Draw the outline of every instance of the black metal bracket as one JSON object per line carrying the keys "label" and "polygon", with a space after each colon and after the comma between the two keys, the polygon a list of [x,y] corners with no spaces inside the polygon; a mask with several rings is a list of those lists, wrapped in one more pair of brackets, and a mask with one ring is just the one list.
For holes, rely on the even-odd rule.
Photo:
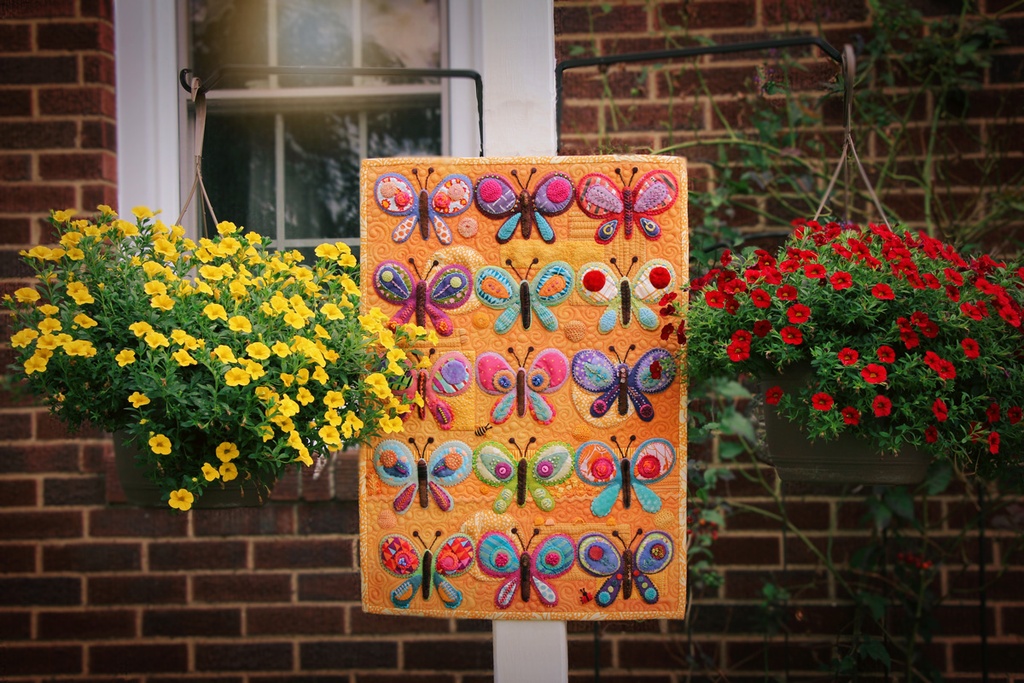
{"label": "black metal bracket", "polygon": [[[438,78],[465,78],[474,80],[477,104],[478,126],[480,141],[480,156],[483,156],[483,87],[481,75],[476,71],[465,69],[408,68],[362,67],[298,66],[275,66],[244,64],[229,64],[218,68],[207,77],[199,79],[199,92],[205,93],[215,88],[222,79],[228,76],[241,74],[266,75],[311,75],[389,77]],[[179,82],[186,92],[192,93],[191,77],[196,75],[189,69],[182,69],[179,75]]]}
{"label": "black metal bracket", "polygon": [[571,59],[560,62],[556,67],[556,127],[558,144],[560,148],[563,99],[563,75],[566,70],[591,66],[607,66],[615,64],[702,56],[710,54],[722,54],[751,51],[760,51],[813,45],[819,48],[837,63],[842,63],[842,56],[841,52],[818,36],[794,36],[796,37],[749,42],[701,46],[645,52]]}

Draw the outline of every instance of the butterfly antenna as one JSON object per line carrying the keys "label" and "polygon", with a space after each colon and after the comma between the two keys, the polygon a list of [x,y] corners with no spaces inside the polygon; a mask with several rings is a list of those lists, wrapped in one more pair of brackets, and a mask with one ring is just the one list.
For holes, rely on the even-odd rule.
{"label": "butterfly antenna", "polygon": [[524,365],[523,364],[520,360],[513,347],[508,347],[507,351],[513,357],[520,366]]}
{"label": "butterfly antenna", "polygon": [[638,262],[638,256],[633,256],[631,260],[630,266],[628,267],[624,277],[628,277],[631,272],[633,268]]}
{"label": "butterfly antenna", "polygon": [[423,183],[419,177],[419,169],[414,167],[411,171],[413,175],[421,189],[423,189]]}
{"label": "butterfly antenna", "polygon": [[[633,542],[644,533],[642,528],[638,528],[629,543],[629,546],[632,546]],[[440,534],[440,531],[438,531],[438,534]]]}
{"label": "butterfly antenna", "polygon": [[525,458],[524,454],[523,449],[519,446],[514,437],[510,437],[508,440],[509,443],[517,448],[521,459]]}
{"label": "butterfly antenna", "polygon": [[519,541],[525,552],[527,547],[522,538],[517,527],[511,527],[511,533],[514,534]]}
{"label": "butterfly antenna", "polygon": [[[524,547],[524,552],[528,552],[534,538],[536,538],[539,534],[539,529],[535,527],[532,534],[527,542]],[[521,544],[522,542],[521,538],[520,540]]]}
{"label": "butterfly antenna", "polygon": [[417,529],[412,532],[413,537],[417,539],[421,544],[425,550],[429,549],[421,536]]}
{"label": "butterfly antenna", "polygon": [[534,347],[529,346],[523,359],[520,365],[524,368],[528,361],[529,355],[534,351]]}
{"label": "butterfly antenna", "polygon": [[636,346],[635,344],[631,344],[624,354],[622,361],[624,363],[628,360],[628,356],[631,351],[635,350]]}
{"label": "butterfly antenna", "polygon": [[505,262],[506,265],[511,268],[518,278],[521,280],[525,279],[514,265],[511,259],[507,258]]}
{"label": "butterfly antenna", "polygon": [[537,167],[532,167],[531,170],[530,175],[527,181],[525,186],[523,188],[524,190],[528,188],[531,182],[533,177],[537,171]]}
{"label": "butterfly antenna", "polygon": [[439,261],[435,259],[430,265],[425,274],[420,279],[426,279],[430,274],[433,270],[435,268],[439,265]]}
{"label": "butterfly antenna", "polygon": [[632,173],[630,179],[628,184],[627,182],[627,186],[631,186],[635,177],[638,172],[639,168],[634,166],[632,169]]}
{"label": "butterfly antenna", "polygon": [[434,545],[441,536],[442,534],[441,530],[436,530],[434,537],[429,546],[425,546],[426,550],[432,550]]}
{"label": "butterfly antenna", "polygon": [[[628,187],[628,185],[625,180],[622,174],[621,169],[622,168],[615,168],[614,171],[624,185]],[[414,172],[415,174],[415,169]]]}
{"label": "butterfly antenna", "polygon": [[609,263],[614,266],[617,272],[619,273],[620,277],[626,277],[626,276],[619,267],[617,263],[617,259],[614,257],[609,258]]}
{"label": "butterfly antenna", "polygon": [[528,279],[531,270],[533,266],[539,263],[539,259],[535,257],[530,263],[527,267],[525,277],[520,279]]}
{"label": "butterfly antenna", "polygon": [[615,347],[610,345],[608,348],[613,353],[620,364],[624,362],[622,358],[618,353]]}
{"label": "butterfly antenna", "polygon": [[423,276],[421,275],[415,262],[414,258],[410,257],[407,261],[412,267],[418,278],[422,280]]}
{"label": "butterfly antenna", "polygon": [[[435,169],[432,167],[428,167],[427,174],[424,179],[422,189],[426,189],[426,186],[429,180],[429,178],[433,173]],[[634,168],[634,175],[636,171],[636,168]]]}

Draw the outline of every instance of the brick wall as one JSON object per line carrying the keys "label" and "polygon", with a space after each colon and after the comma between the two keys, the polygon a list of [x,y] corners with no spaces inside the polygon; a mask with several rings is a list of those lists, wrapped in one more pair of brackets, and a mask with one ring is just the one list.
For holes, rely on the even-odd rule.
{"label": "brick wall", "polygon": [[[491,679],[491,638],[489,622],[379,617],[361,612],[356,551],[355,460],[344,456],[315,481],[308,472],[279,482],[270,503],[261,508],[179,514],[124,506],[111,471],[111,449],[106,436],[92,431],[72,436],[25,397],[5,387],[0,394],[0,681],[257,682],[409,681],[413,683],[475,683]],[[763,681],[766,669],[777,679],[826,680],[817,670],[850,618],[850,603],[798,539],[761,515],[735,513],[714,546],[725,584],[696,596],[688,622],[641,622],[568,625],[572,681],[592,681],[595,658],[604,682],[712,680]],[[0,0],[0,286],[6,294],[24,283],[16,252],[48,239],[43,217],[53,208],[116,205],[112,3],[108,0]],[[720,40],[746,39],[780,29],[781,5],[774,0],[704,0],[682,3],[637,2],[608,3],[556,2],[559,56],[597,37],[602,53],[663,48],[662,21],[687,21],[690,32]],[[990,530],[984,549],[993,583],[986,592],[990,680],[1024,680],[1018,645],[1024,621],[1024,561],[1012,530]],[[981,680],[976,549],[960,564],[941,568],[940,582],[958,593],[937,615],[939,626],[929,656],[952,682]],[[860,521],[864,496],[835,497],[788,487],[785,510],[810,541],[823,548],[834,531],[837,557],[843,560],[869,534]],[[639,69],[614,73],[621,94],[634,99],[634,123],[612,136],[618,148],[663,144],[669,112],[656,82],[638,79]],[[585,73],[570,80],[565,145],[575,151],[592,151],[607,112]],[[791,589],[790,636],[766,637],[757,617],[766,576]],[[860,2],[796,3],[801,12],[817,4],[828,10],[824,31],[832,42],[863,27],[871,16]],[[749,56],[707,61],[726,105],[747,80],[756,63]],[[932,502],[941,538],[956,538],[972,519],[971,498],[952,497]],[[740,476],[726,486],[730,502],[769,509],[774,501],[762,487]],[[671,116],[708,116],[676,107]],[[1007,63],[1021,61],[1019,48],[1008,50]],[[12,358],[5,343],[0,350],[3,366]],[[794,17],[810,28],[816,15]],[[950,4],[936,0],[926,7],[941,10]],[[10,334],[3,318],[0,339]],[[708,172],[697,164],[695,180]],[[690,458],[709,459],[702,449]]]}

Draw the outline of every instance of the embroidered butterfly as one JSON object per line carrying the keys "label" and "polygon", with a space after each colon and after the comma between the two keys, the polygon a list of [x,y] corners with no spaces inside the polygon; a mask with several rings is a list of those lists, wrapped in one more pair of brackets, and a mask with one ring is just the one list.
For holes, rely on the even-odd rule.
{"label": "embroidered butterfly", "polygon": [[478,357],[476,367],[478,384],[484,392],[501,397],[495,403],[491,411],[491,421],[495,424],[502,424],[515,413],[519,418],[525,416],[527,409],[534,420],[545,425],[550,424],[555,416],[555,408],[544,395],[554,393],[564,385],[568,377],[568,360],[558,349],[545,349],[538,354],[527,370],[526,364],[534,348],[530,346],[521,362],[511,346],[508,351],[515,359],[519,369],[515,369],[497,352],[484,352]]}
{"label": "embroidered butterfly", "polygon": [[653,331],[659,327],[659,316],[647,305],[657,303],[668,290],[672,289],[675,279],[675,273],[671,263],[663,259],[653,259],[646,262],[631,279],[630,274],[639,257],[634,256],[626,271],[622,271],[614,257],[608,260],[618,273],[599,261],[587,263],[581,267],[577,290],[582,298],[589,303],[607,307],[599,319],[598,330],[604,335],[613,330],[617,321],[621,322],[622,327],[629,327],[634,316],[642,328]]}
{"label": "embroidered butterfly", "polygon": [[518,552],[511,537],[501,532],[491,531],[482,535],[477,546],[481,572],[489,576],[506,579],[496,591],[495,604],[503,610],[511,605],[518,590],[523,602],[529,602],[532,588],[536,589],[540,602],[547,606],[555,606],[559,600],[555,589],[546,581],[568,573],[575,561],[575,546],[570,537],[564,534],[554,534],[545,539],[529,554],[529,547],[539,534],[539,529],[535,528],[528,542],[524,543],[515,526],[511,531],[519,541],[522,553]]}
{"label": "embroidered butterfly", "polygon": [[[413,367],[400,381],[394,393],[405,398],[404,402],[410,405],[411,410],[402,416],[403,421],[408,419],[415,413],[422,421],[429,412],[440,428],[446,430],[451,429],[454,418],[454,409],[445,399],[463,394],[469,386],[472,379],[471,366],[466,356],[459,352],[450,352],[443,355],[428,368]],[[419,405],[413,401],[418,394],[421,398]]]}
{"label": "embroidered butterfly", "polygon": [[456,609],[461,603],[464,595],[449,580],[465,573],[474,563],[474,551],[471,539],[463,534],[454,534],[444,540],[434,556],[433,548],[442,533],[439,529],[428,547],[417,530],[412,533],[423,548],[422,555],[410,538],[398,533],[384,536],[380,544],[380,560],[382,566],[390,575],[406,579],[390,592],[391,603],[402,609],[408,608],[417,591],[421,591],[423,600],[429,600],[432,587],[436,588],[438,597],[448,609]]}
{"label": "embroidered butterfly", "polygon": [[475,279],[475,289],[478,299],[487,307],[503,311],[494,322],[495,333],[504,334],[510,330],[516,319],[520,318],[524,330],[531,329],[534,313],[547,331],[555,331],[558,326],[557,320],[549,308],[563,302],[572,291],[575,279],[572,267],[564,261],[555,261],[540,268],[532,281],[528,281],[530,269],[539,262],[535,257],[522,275],[512,264],[511,258],[505,262],[515,273],[515,278],[505,269],[494,266],[485,266],[477,271]]}
{"label": "embroidered butterfly", "polygon": [[428,317],[439,335],[450,336],[454,330],[454,325],[445,311],[458,308],[468,300],[472,291],[472,275],[466,267],[456,264],[441,266],[430,280],[426,279],[439,264],[436,260],[432,262],[425,276],[421,278],[414,259],[410,258],[407,262],[413,267],[411,272],[405,265],[393,260],[386,260],[380,263],[374,271],[373,284],[378,296],[389,303],[401,306],[390,320],[392,324],[406,324],[415,314],[415,324],[424,327]]}
{"label": "embroidered butterfly", "polygon": [[577,186],[577,201],[580,208],[588,217],[604,221],[598,227],[595,236],[597,242],[603,244],[611,242],[621,226],[625,239],[631,239],[635,224],[645,237],[652,240],[661,237],[661,226],[650,217],[663,213],[677,201],[679,190],[677,179],[668,171],[654,170],[644,174],[635,185],[632,185],[639,168],[633,167],[629,181],[625,180],[620,168],[614,169],[621,182],[621,188],[607,175],[594,172],[582,177]]}
{"label": "embroidered butterfly", "polygon": [[556,441],[550,442],[538,448],[534,455],[528,458],[526,454],[536,438],[531,436],[525,448],[520,448],[513,437],[508,441],[519,450],[519,458],[515,457],[508,448],[496,441],[484,441],[474,451],[474,470],[478,478],[486,484],[503,489],[493,504],[494,511],[500,514],[504,513],[514,500],[520,507],[525,506],[527,491],[541,510],[549,512],[555,507],[555,501],[546,488],[562,483],[570,477],[573,471],[571,447],[567,443]]}
{"label": "embroidered butterfly", "polygon": [[443,177],[428,194],[426,187],[430,177],[435,170],[431,167],[421,182],[418,168],[412,168],[412,173],[420,190],[415,189],[411,181],[401,174],[392,172],[381,175],[374,185],[374,198],[378,206],[388,215],[404,217],[392,231],[392,241],[399,243],[407,241],[418,225],[422,239],[428,240],[431,226],[442,246],[452,244],[453,232],[442,217],[455,217],[466,211],[472,203],[473,194],[471,178],[460,174],[453,174]]}
{"label": "embroidered butterfly", "polygon": [[[453,486],[466,479],[472,468],[472,450],[462,441],[449,441],[439,444],[433,451],[429,459],[425,457],[425,449],[434,442],[433,437],[429,437],[420,452],[416,454],[402,442],[392,439],[385,440],[376,446],[373,457],[373,466],[384,483],[400,489],[392,504],[397,513],[406,513],[417,499],[421,508],[427,508],[431,497],[439,509],[446,512],[452,509],[454,501],[444,488]],[[409,443],[416,447],[415,438],[410,438]]]}
{"label": "embroidered butterfly", "polygon": [[507,243],[513,236],[518,226],[524,239],[529,239],[535,225],[543,241],[550,243],[555,241],[554,230],[546,218],[562,214],[571,206],[575,193],[571,180],[567,174],[560,172],[551,172],[541,178],[534,192],[529,192],[529,186],[537,169],[533,167],[524,185],[515,169],[510,172],[519,187],[518,192],[509,180],[500,174],[485,175],[480,179],[476,189],[476,203],[482,213],[492,218],[507,218],[497,231],[496,238],[500,244]]}
{"label": "embroidered butterfly", "polygon": [[609,350],[616,355],[617,363],[613,363],[604,353],[595,349],[586,349],[575,353],[572,362],[572,376],[577,385],[586,391],[600,394],[590,405],[589,414],[594,418],[601,418],[614,408],[621,417],[629,416],[632,405],[642,421],[649,422],[654,418],[654,409],[647,395],[664,391],[675,378],[675,365],[670,353],[664,349],[652,349],[643,354],[631,369],[627,363],[629,352],[635,349],[635,345],[631,345],[623,358],[619,357],[614,347],[610,345]]}
{"label": "embroidered butterfly", "polygon": [[591,512],[598,517],[608,516],[621,493],[623,508],[630,509],[634,492],[642,510],[656,514],[661,508],[661,498],[649,486],[666,477],[675,465],[676,453],[672,443],[662,438],[653,438],[642,442],[628,458],[625,452],[637,437],[631,436],[625,449],[620,446],[616,437],[612,435],[611,440],[618,450],[618,455],[606,444],[600,441],[587,441],[578,447],[575,458],[575,470],[581,481],[590,485],[604,488],[591,503]]}
{"label": "embroidered butterfly", "polygon": [[672,538],[662,531],[652,531],[643,536],[635,552],[631,550],[633,544],[644,532],[639,529],[627,544],[617,530],[611,533],[623,548],[621,552],[606,535],[599,533],[589,533],[581,537],[578,547],[578,558],[583,569],[592,575],[608,577],[593,598],[599,606],[606,607],[612,604],[621,592],[624,600],[630,599],[635,584],[639,597],[646,603],[653,604],[659,600],[659,592],[647,575],[663,571],[672,560],[674,554]]}

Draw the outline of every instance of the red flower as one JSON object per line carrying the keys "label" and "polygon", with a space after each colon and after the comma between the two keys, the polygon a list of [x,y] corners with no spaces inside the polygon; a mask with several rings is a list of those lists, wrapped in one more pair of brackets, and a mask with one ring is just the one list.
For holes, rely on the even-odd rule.
{"label": "red flower", "polygon": [[932,407],[933,412],[936,418],[940,422],[945,422],[948,418],[948,408],[945,402],[941,399],[936,399]]}
{"label": "red flower", "polygon": [[724,308],[727,313],[731,314],[735,314],[739,308],[739,304],[738,300],[734,297],[728,297],[725,302]]}
{"label": "red flower", "polygon": [[887,372],[885,367],[881,365],[873,363],[870,363],[863,368],[861,373],[866,382],[873,384],[877,384],[885,382],[887,378]]}
{"label": "red flower", "polygon": [[883,417],[891,415],[892,401],[886,397],[878,394],[873,401],[872,406],[875,417]]}
{"label": "red flower", "polygon": [[793,285],[783,285],[777,290],[776,295],[780,300],[795,301],[798,297],[798,291]]}
{"label": "red flower", "polygon": [[670,292],[663,295],[663,296],[658,303],[658,305],[663,307],[668,305],[677,298],[678,294],[677,292]]}
{"label": "red flower", "polygon": [[955,303],[960,301],[960,293],[959,289],[952,285],[947,285],[945,289],[947,297],[950,301]]}
{"label": "red flower", "polygon": [[740,279],[733,279],[722,284],[721,287],[722,291],[729,295],[734,295],[738,293],[746,291],[747,287],[746,283]]}
{"label": "red flower", "polygon": [[919,345],[919,337],[915,332],[908,330],[901,330],[900,336],[907,350],[915,348]]}
{"label": "red flower", "polygon": [[753,326],[753,333],[760,338],[764,338],[773,328],[771,322],[767,320],[757,320]]}
{"label": "red flower", "polygon": [[766,403],[770,405],[778,405],[784,393],[780,386],[773,386],[766,391],[765,398]]}
{"label": "red flower", "polygon": [[999,453],[1000,440],[1000,436],[998,432],[993,431],[989,435],[988,439],[989,449],[990,453],[995,454]]}
{"label": "red flower", "polygon": [[843,408],[841,412],[844,419],[845,424],[854,426],[859,424],[861,415],[859,410],[853,407],[848,406],[848,407]]}
{"label": "red flower", "polygon": [[992,402],[986,412],[986,416],[989,423],[997,423],[1000,419],[1001,411],[1000,407],[998,403]]}
{"label": "red flower", "polygon": [[734,341],[728,345],[727,350],[730,360],[734,362],[740,362],[749,358],[750,354],[750,348],[749,344],[742,343]]}
{"label": "red flower", "polygon": [[765,290],[759,288],[751,291],[750,294],[750,298],[755,307],[764,309],[770,306],[771,302],[771,295]]}
{"label": "red flower", "polygon": [[725,296],[719,290],[707,290],[705,293],[705,300],[708,306],[712,308],[722,309],[725,305]]}
{"label": "red flower", "polygon": [[845,346],[837,355],[840,362],[845,366],[849,366],[855,364],[859,358],[859,353],[855,350]]}
{"label": "red flower", "polygon": [[732,336],[731,339],[733,342],[745,344],[749,345],[752,340],[751,332],[741,329],[735,331]]}
{"label": "red flower", "polygon": [[963,302],[960,307],[961,312],[966,316],[974,320],[979,321],[985,317],[985,313],[981,307],[968,302]]}
{"label": "red flower", "polygon": [[1019,423],[1024,417],[1024,410],[1019,406],[1013,406],[1006,410],[1006,415],[1008,422],[1012,425]]}
{"label": "red flower", "polygon": [[789,307],[787,311],[787,315],[791,323],[798,324],[806,322],[809,318],[811,314],[811,309],[806,305],[797,303]]}
{"label": "red flower", "polygon": [[877,299],[882,300],[893,300],[895,297],[894,293],[890,286],[884,283],[880,283],[873,286],[871,291],[873,296]]}
{"label": "red flower", "polygon": [[935,426],[929,425],[925,430],[924,435],[926,443],[935,443],[938,439],[938,431]]}
{"label": "red flower", "polygon": [[825,268],[823,265],[816,263],[812,263],[804,265],[804,272],[805,276],[811,279],[822,279],[826,277],[827,273]]}
{"label": "red flower", "polygon": [[958,287],[964,285],[964,280],[961,274],[957,271],[951,268],[945,268],[943,272],[945,279],[952,284]]}
{"label": "red flower", "polygon": [[803,342],[802,332],[798,328],[791,326],[786,326],[779,331],[782,339],[786,344],[799,345]]}
{"label": "red flower", "polygon": [[822,392],[818,392],[812,396],[812,406],[815,410],[824,411],[831,410],[834,404],[834,400],[828,393]]}
{"label": "red flower", "polygon": [[893,363],[896,357],[894,349],[884,344],[877,349],[877,356],[880,362],[885,363]]}
{"label": "red flower", "polygon": [[666,341],[674,330],[674,326],[671,322],[662,327],[661,334],[661,340]]}
{"label": "red flower", "polygon": [[849,272],[841,271],[836,271],[829,279],[835,290],[842,290],[852,286],[852,278]]}
{"label": "red flower", "polygon": [[947,380],[956,378],[956,369],[954,364],[948,360],[942,359],[936,369],[937,372],[942,379]]}

